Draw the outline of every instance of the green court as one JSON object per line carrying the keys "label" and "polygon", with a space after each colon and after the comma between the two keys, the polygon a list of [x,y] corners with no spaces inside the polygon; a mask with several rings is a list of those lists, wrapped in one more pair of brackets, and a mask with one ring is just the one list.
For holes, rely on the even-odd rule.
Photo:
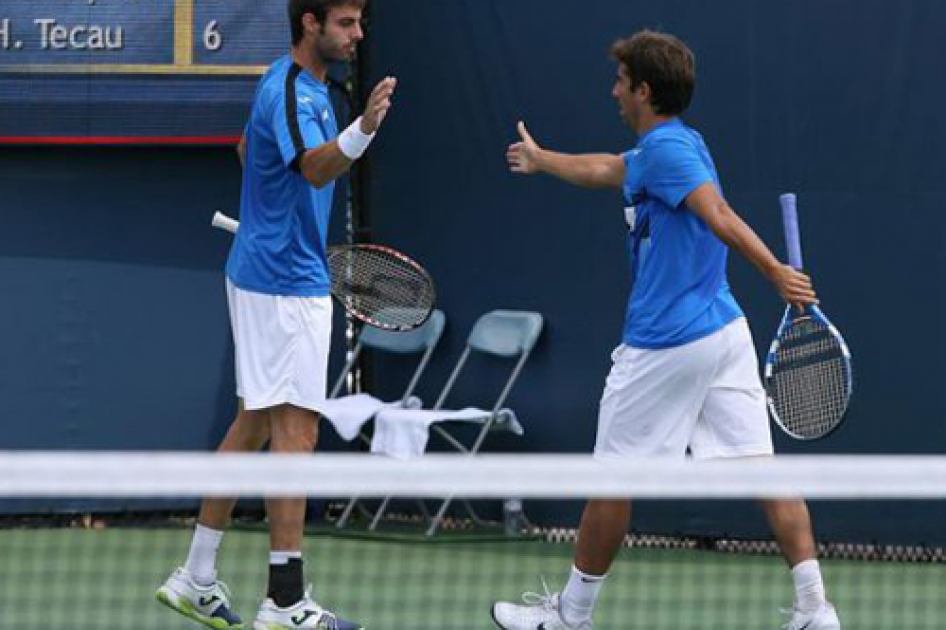
{"label": "green court", "polygon": [[[572,545],[531,540],[473,540],[336,536],[320,534],[307,536],[308,578],[314,583],[316,600],[373,630],[492,629],[489,608],[495,599],[518,599],[524,590],[542,592],[542,575],[554,591],[560,587],[571,558]],[[181,629],[198,627],[155,602],[154,591],[185,556],[191,535],[188,526],[152,529],[0,529],[0,628],[21,630],[74,629]],[[778,608],[791,605],[791,581],[779,558],[687,550],[630,549],[621,554],[602,597],[595,627],[606,629],[691,630],[776,629],[784,622]],[[856,630],[931,629],[931,620],[946,619],[946,565],[828,560],[823,562],[830,596],[840,610],[845,627]],[[219,570],[233,592],[235,609],[250,623],[266,584],[268,536],[262,531],[233,531],[224,540]]]}

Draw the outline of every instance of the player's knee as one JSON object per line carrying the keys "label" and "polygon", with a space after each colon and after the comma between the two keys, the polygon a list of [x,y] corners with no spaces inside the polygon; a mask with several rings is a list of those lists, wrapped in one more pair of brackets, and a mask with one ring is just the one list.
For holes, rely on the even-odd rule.
{"label": "player's knee", "polygon": [[316,424],[311,422],[286,423],[273,431],[271,450],[279,452],[289,452],[302,453],[312,451],[315,447],[317,436]]}

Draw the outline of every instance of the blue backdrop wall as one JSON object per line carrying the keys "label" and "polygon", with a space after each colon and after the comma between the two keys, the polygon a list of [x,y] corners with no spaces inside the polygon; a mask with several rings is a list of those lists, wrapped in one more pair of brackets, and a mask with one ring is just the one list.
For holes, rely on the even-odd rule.
{"label": "blue backdrop wall", "polygon": [[[0,152],[0,283],[3,351],[0,355],[0,397],[4,404],[0,449],[209,449],[220,440],[235,411],[232,353],[222,272],[231,237],[209,226],[214,209],[235,215],[239,206],[240,165],[233,149],[10,149]],[[344,188],[342,184],[333,229],[344,229]],[[333,367],[343,359],[343,335],[338,333]]]}
{"label": "blue backdrop wall", "polygon": [[[730,202],[780,255],[783,251],[777,197],[790,189],[799,195],[807,262],[828,313],[844,330],[855,352],[857,392],[848,425],[829,439],[805,446],[775,435],[779,451],[814,453],[937,453],[946,445],[943,403],[932,395],[942,374],[932,361],[944,347],[942,282],[946,271],[941,214],[946,195],[941,173],[946,163],[937,148],[946,138],[946,126],[937,112],[946,92],[939,65],[946,47],[936,28],[946,16],[946,6],[931,1],[731,2],[598,0],[588,6],[532,0],[461,0],[434,3],[411,0],[374,5],[371,58],[376,78],[391,73],[400,79],[395,107],[374,152],[372,181],[374,235],[414,253],[434,271],[449,324],[445,363],[452,360],[478,313],[497,307],[535,309],[547,316],[547,333],[512,400],[527,427],[527,438],[496,443],[514,450],[589,451],[593,443],[596,407],[613,346],[618,343],[628,287],[620,195],[571,188],[547,178],[523,178],[507,173],[504,155],[521,118],[541,144],[567,152],[623,152],[636,142],[620,121],[610,93],[616,70],[607,52],[615,39],[646,27],[670,31],[689,41],[698,58],[698,89],[687,121],[702,131],[713,152]],[[890,534],[911,529],[916,537],[941,537],[944,512],[932,521],[907,508],[885,511],[898,519],[864,519],[849,508],[819,507],[820,530]],[[773,291],[745,261],[733,257],[730,278],[760,347],[767,343],[784,308]],[[746,507],[745,517],[705,506],[663,507],[641,511],[641,524],[683,522],[718,530],[761,529],[761,520]],[[474,382],[463,395],[487,397],[491,392]],[[913,335],[883,333],[892,326]]]}
{"label": "blue backdrop wall", "polygon": [[[409,251],[433,271],[448,320],[446,336],[420,392],[429,401],[440,388],[477,316],[496,307],[535,310],[546,315],[546,332],[510,401],[528,429],[525,438],[496,438],[494,451],[589,452],[593,443],[596,408],[612,349],[618,342],[628,288],[620,195],[574,189],[549,179],[509,175],[503,154],[522,118],[540,143],[565,151],[626,151],[634,142],[609,95],[616,69],[607,54],[611,41],[643,27],[666,29],[687,39],[699,58],[699,85],[688,121],[703,132],[715,156],[729,200],[779,253],[778,194],[789,189],[799,193],[807,260],[830,316],[843,328],[857,358],[857,392],[848,425],[826,441],[801,446],[776,435],[782,453],[939,453],[946,440],[936,358],[944,348],[942,282],[946,276],[943,170],[946,127],[937,112],[946,94],[939,63],[946,51],[936,25],[946,22],[946,5],[930,1],[731,2],[598,0],[591,7],[537,0],[401,0],[373,5],[370,50],[372,80],[391,73],[401,80],[394,109],[371,153],[371,226],[375,239]],[[240,170],[230,150],[75,150],[5,149],[0,156],[0,392],[4,407],[0,448],[210,449],[233,413],[232,368],[221,271],[229,241],[206,226],[213,209],[237,208]],[[818,506],[819,528],[826,536],[943,541],[945,514],[898,505],[896,523],[846,506]],[[764,530],[750,506],[733,513],[717,505],[650,506],[641,512],[640,528],[759,534]],[[766,342],[783,308],[772,290],[744,261],[733,259],[730,277],[760,346]],[[457,389],[456,402],[487,403],[497,394],[497,366],[478,362]],[[372,387],[392,396],[402,387],[407,365],[376,360]],[[553,516],[574,520],[579,506],[571,504]]]}

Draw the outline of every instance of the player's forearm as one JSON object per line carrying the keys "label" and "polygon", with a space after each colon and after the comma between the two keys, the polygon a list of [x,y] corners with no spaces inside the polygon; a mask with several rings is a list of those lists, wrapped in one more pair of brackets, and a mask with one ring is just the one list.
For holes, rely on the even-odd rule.
{"label": "player's forearm", "polygon": [[752,228],[741,219],[723,200],[715,214],[715,220],[709,222],[710,227],[719,238],[731,248],[738,252],[753,264],[767,279],[772,280],[776,273],[782,266],[780,262]]}
{"label": "player's forearm", "polygon": [[300,170],[308,182],[316,188],[321,189],[348,171],[354,162],[345,156],[338,147],[337,141],[333,141],[306,152],[301,158]]}
{"label": "player's forearm", "polygon": [[575,155],[540,149],[536,156],[536,163],[539,170],[574,185],[590,188],[620,188],[623,181],[623,176],[617,172],[619,165],[623,167],[623,162],[620,156],[605,154],[587,154]]}

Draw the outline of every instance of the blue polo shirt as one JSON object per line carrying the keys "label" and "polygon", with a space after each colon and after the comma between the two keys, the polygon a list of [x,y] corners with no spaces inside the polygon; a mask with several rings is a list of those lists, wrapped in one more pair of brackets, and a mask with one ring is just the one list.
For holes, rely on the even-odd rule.
{"label": "blue polo shirt", "polygon": [[330,281],[325,252],[327,235],[334,188],[334,181],[319,190],[314,187],[300,173],[300,160],[304,153],[334,139],[338,134],[337,124],[326,85],[300,67],[287,55],[274,63],[259,83],[249,121],[245,131],[246,149],[240,210],[240,228],[232,246],[226,268],[227,277],[239,288],[270,295],[320,297],[329,295]]}
{"label": "blue polo shirt", "polygon": [[731,293],[726,274],[728,249],[699,217],[685,206],[685,198],[703,184],[712,183],[722,190],[714,164],[701,135],[675,118],[656,127],[640,139],[637,147],[625,154],[626,176],[624,186],[625,208],[633,285],[626,313],[623,342],[632,347],[647,349],[661,349],[679,346],[712,334],[743,314]]}

